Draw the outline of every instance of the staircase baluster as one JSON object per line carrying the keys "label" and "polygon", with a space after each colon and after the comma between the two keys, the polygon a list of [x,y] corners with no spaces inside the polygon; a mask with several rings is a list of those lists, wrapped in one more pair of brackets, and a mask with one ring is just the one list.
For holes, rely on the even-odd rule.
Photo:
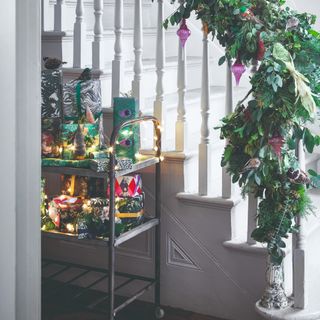
{"label": "staircase baluster", "polygon": [[207,27],[205,24],[203,27],[203,45],[202,68],[201,98],[201,115],[202,119],[201,124],[201,137],[199,147],[199,195],[208,195],[208,185],[209,179],[213,179],[209,175],[210,162],[209,137],[209,128],[208,124],[210,107],[210,94],[209,71],[209,61],[208,42],[208,38]]}
{"label": "staircase baluster", "polygon": [[180,39],[178,39],[178,71],[177,75],[178,97],[177,117],[176,126],[175,145],[176,151],[184,152],[186,148],[186,125],[187,127],[186,118],[185,102],[186,86],[186,43],[184,48],[181,43]]}
{"label": "staircase baluster", "polygon": [[94,0],[94,13],[95,17],[94,32],[94,40],[92,44],[92,63],[93,69],[98,70],[104,69],[103,68],[103,60],[104,56],[103,51],[103,25],[102,21],[103,9],[103,0]]}
{"label": "staircase baluster", "polygon": [[133,96],[137,99],[140,107],[142,102],[141,91],[141,83],[142,71],[143,65],[142,67],[143,37],[142,11],[142,4],[141,0],[135,0],[134,13],[134,38],[133,42],[135,59],[134,64],[134,78],[132,82],[132,92]]}
{"label": "staircase baluster", "polygon": [[[225,110],[225,114],[226,116],[231,113],[233,112],[233,89],[231,67],[231,63],[227,61],[226,66],[226,91]],[[233,191],[234,187],[232,183],[231,177],[226,171],[226,167],[222,167],[222,197],[228,199],[228,198],[232,198],[233,194]],[[228,141],[226,141],[226,146],[228,143]]]}
{"label": "staircase baluster", "polygon": [[[158,118],[163,128],[165,121],[165,116],[163,108],[164,94],[163,79],[164,75],[165,61],[165,38],[164,40],[165,35],[163,26],[164,14],[164,9],[163,0],[158,0],[158,7],[157,28],[156,51],[156,72],[157,76],[156,91],[156,95],[154,103],[154,116]],[[165,130],[162,134],[162,141],[165,142]]]}
{"label": "staircase baluster", "polygon": [[[57,32],[61,32],[66,30],[64,30],[65,26],[65,15],[66,13],[65,0],[57,0],[55,5],[54,6],[54,31]],[[44,10],[44,8],[41,9]]]}
{"label": "staircase baluster", "polygon": [[[299,227],[299,232],[295,236],[295,245],[293,253],[293,284],[294,306],[295,308],[304,309],[307,305],[307,299],[306,276],[306,260],[307,258],[305,249],[306,247],[305,221],[304,217],[297,217],[296,222]],[[305,154],[302,141],[301,139],[298,145],[298,157],[300,165],[300,169],[305,171],[306,167]]]}
{"label": "staircase baluster", "polygon": [[247,239],[247,243],[251,245],[257,244],[255,243],[257,242],[253,239],[252,239],[251,235],[254,229],[256,229],[257,225],[256,217],[257,215],[258,199],[253,195],[255,194],[250,193],[248,197],[248,222]]}
{"label": "staircase baluster", "polygon": [[114,59],[112,62],[112,97],[111,105],[113,105],[113,98],[120,96],[121,86],[123,78],[123,72],[122,49],[122,45],[123,11],[123,0],[115,0],[115,9],[114,30],[115,34],[114,55]]}
{"label": "staircase baluster", "polygon": [[84,7],[83,0],[77,0],[76,9],[76,20],[74,24],[74,32],[73,39],[74,43],[73,48],[73,67],[76,68],[83,68],[84,66],[84,58],[86,51],[86,26],[84,20]]}

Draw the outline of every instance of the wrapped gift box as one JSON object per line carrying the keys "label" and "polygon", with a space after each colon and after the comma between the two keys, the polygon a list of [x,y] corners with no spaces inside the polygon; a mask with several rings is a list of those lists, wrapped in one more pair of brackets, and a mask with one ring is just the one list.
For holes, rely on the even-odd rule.
{"label": "wrapped gift box", "polygon": [[43,70],[41,74],[41,99],[42,97],[41,106],[41,114],[42,118],[60,118],[62,114],[62,70]]}
{"label": "wrapped gift box", "polygon": [[66,160],[82,160],[88,158],[90,153],[99,150],[100,141],[99,138],[99,128],[98,124],[82,124],[70,123],[68,124],[62,124],[61,139],[63,150],[62,158]]}
{"label": "wrapped gift box", "polygon": [[109,169],[110,160],[107,158],[105,159],[100,159],[90,160],[90,167],[93,171],[98,172],[107,172]]}
{"label": "wrapped gift box", "polygon": [[43,158],[42,161],[42,166],[45,167],[65,167],[84,168],[89,168],[90,166],[90,161],[89,159],[83,160],[66,160],[54,158]]}
{"label": "wrapped gift box", "polygon": [[[84,81],[76,80],[72,80],[72,81],[65,83],[63,87],[63,113],[64,121],[79,121],[82,116],[88,117],[87,122],[91,122],[92,119],[90,119],[92,114],[94,121],[98,121],[101,117],[102,112],[101,93],[101,86],[99,80],[90,80]],[[88,115],[88,109],[91,115]]]}
{"label": "wrapped gift box", "polygon": [[134,197],[142,194],[142,184],[141,175],[139,174],[134,174],[136,175],[128,176],[121,176],[116,178],[115,185],[115,195],[118,197]]}
{"label": "wrapped gift box", "polygon": [[[116,154],[118,158],[125,158],[130,159],[134,162],[136,161],[135,156],[139,151],[140,145],[140,135],[139,124],[135,125],[131,125],[124,128],[119,132],[118,138],[116,144]],[[113,124],[114,128],[122,124],[126,121],[139,117],[139,111],[137,101],[133,98],[115,97],[114,101]]]}
{"label": "wrapped gift box", "polygon": [[144,203],[144,195],[143,193],[134,197],[128,197],[120,198],[119,196],[116,200],[116,216],[119,218],[135,218],[139,217],[143,215]]}
{"label": "wrapped gift box", "polygon": [[100,178],[96,178],[84,176],[72,175],[61,175],[61,193],[65,195],[72,196],[80,197],[84,199],[104,196],[105,194],[104,180]]}
{"label": "wrapped gift box", "polygon": [[61,146],[60,135],[61,119],[59,118],[42,118],[42,141],[41,145],[42,153],[42,157],[56,158],[60,156],[61,154]]}

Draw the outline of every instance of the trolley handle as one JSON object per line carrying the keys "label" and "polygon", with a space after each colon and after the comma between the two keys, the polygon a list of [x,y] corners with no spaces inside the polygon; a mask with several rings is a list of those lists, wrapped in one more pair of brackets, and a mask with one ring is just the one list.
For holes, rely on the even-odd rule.
{"label": "trolley handle", "polygon": [[130,125],[151,121],[153,122],[155,134],[156,134],[155,145],[156,156],[159,157],[161,156],[161,128],[160,123],[158,119],[152,116],[144,116],[126,121],[121,124],[113,129],[110,140],[110,146],[111,150],[110,153],[114,154],[115,150],[114,146],[121,130],[122,129]]}

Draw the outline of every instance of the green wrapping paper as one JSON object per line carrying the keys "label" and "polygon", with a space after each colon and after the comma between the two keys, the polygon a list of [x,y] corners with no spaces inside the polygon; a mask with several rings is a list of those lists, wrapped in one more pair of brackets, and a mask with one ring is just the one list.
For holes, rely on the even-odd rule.
{"label": "green wrapping paper", "polygon": [[89,157],[90,152],[94,152],[99,149],[99,128],[97,124],[75,124],[63,124],[62,127],[61,137],[63,150],[62,158],[68,160],[81,160]]}
{"label": "green wrapping paper", "polygon": [[90,161],[89,159],[85,160],[67,160],[52,158],[43,158],[42,161],[42,166],[45,167],[65,167],[84,168],[89,168],[90,166]]}
{"label": "green wrapping paper", "polygon": [[125,198],[118,197],[116,201],[116,209],[117,209],[116,213],[139,213],[143,211],[144,205],[144,193],[141,194],[134,197],[123,197]]}
{"label": "green wrapping paper", "polygon": [[92,159],[104,159],[109,158],[109,154],[107,150],[101,150],[99,151],[90,152],[89,154],[89,158]]}
{"label": "green wrapping paper", "polygon": [[[136,160],[135,155],[139,152],[140,144],[140,134],[139,125],[132,125],[124,128],[119,132],[118,138],[116,144],[116,156],[119,158],[124,158],[131,159],[134,163]],[[139,115],[139,111],[137,101],[133,98],[115,97],[114,101],[113,124],[114,128],[120,125],[125,121],[137,118]]]}
{"label": "green wrapping paper", "polygon": [[62,114],[62,70],[43,70],[41,73],[41,99],[42,97],[41,106],[41,118],[60,118]]}
{"label": "green wrapping paper", "polygon": [[58,158],[61,154],[60,130],[61,122],[60,118],[42,118],[41,122],[42,128],[41,127],[42,133],[42,142],[41,147],[42,153],[42,157]]}

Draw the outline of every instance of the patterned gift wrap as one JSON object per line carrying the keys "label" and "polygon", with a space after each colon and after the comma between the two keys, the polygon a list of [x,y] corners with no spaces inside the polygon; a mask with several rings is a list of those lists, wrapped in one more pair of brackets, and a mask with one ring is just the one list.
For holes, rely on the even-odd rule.
{"label": "patterned gift wrap", "polygon": [[61,175],[61,193],[65,195],[72,196],[80,197],[83,199],[94,197],[100,197],[105,195],[104,179],[98,178],[94,178],[85,176],[71,175]]}
{"label": "patterned gift wrap", "polygon": [[42,97],[41,106],[41,114],[42,118],[60,118],[62,111],[62,70],[43,70],[41,74],[41,99]]}
{"label": "patterned gift wrap", "polygon": [[143,215],[144,203],[144,193],[141,194],[134,197],[126,197],[122,198],[118,197],[116,200],[116,216],[119,218],[135,218],[139,217]]}
{"label": "patterned gift wrap", "polygon": [[70,123],[68,124],[62,124],[61,138],[63,150],[62,158],[68,160],[80,160],[84,159],[89,158],[90,152],[96,152],[99,148],[99,128],[98,124],[82,124]]}
{"label": "patterned gift wrap", "polygon": [[115,195],[118,197],[134,197],[143,193],[142,190],[142,182],[141,175],[139,174],[134,174],[136,175],[121,176],[116,178],[115,185]]}
{"label": "patterned gift wrap", "polygon": [[[139,152],[140,144],[140,133],[139,124],[125,127],[119,133],[118,138],[116,144],[116,156],[119,158],[124,158],[131,159],[134,163],[136,160],[135,155]],[[113,124],[114,128],[120,125],[125,121],[137,118],[139,115],[139,111],[138,107],[137,102],[134,98],[130,98],[116,97],[114,101]]]}
{"label": "patterned gift wrap", "polygon": [[72,81],[65,83],[63,87],[63,116],[65,121],[71,120],[75,121],[79,121],[82,116],[86,116],[88,121],[87,122],[91,123],[91,116],[93,116],[96,122],[100,117],[102,112],[101,93],[101,86],[99,80],[87,80],[89,81],[72,80]]}
{"label": "patterned gift wrap", "polygon": [[80,197],[83,199],[88,197],[89,179],[89,177],[72,175],[62,175],[60,176],[61,180],[61,193],[65,195],[72,196]]}
{"label": "patterned gift wrap", "polygon": [[93,171],[98,172],[107,172],[109,169],[110,160],[108,159],[93,159],[95,160],[90,160],[90,167]]}
{"label": "patterned gift wrap", "polygon": [[89,159],[83,160],[67,160],[52,158],[43,158],[42,161],[42,166],[45,167],[64,167],[83,168],[89,168],[90,166],[90,161]]}
{"label": "patterned gift wrap", "polygon": [[[109,158],[102,158],[98,159],[91,159],[90,162],[90,167],[93,171],[98,172],[108,172],[109,168],[110,161]],[[131,159],[117,159],[116,162],[116,170],[127,170],[132,168],[133,163]]]}
{"label": "patterned gift wrap", "polygon": [[130,159],[116,159],[117,170],[127,170],[132,169],[133,163],[134,162]]}
{"label": "patterned gift wrap", "polygon": [[57,158],[59,157],[61,153],[60,130],[61,122],[60,118],[42,118],[42,128],[41,126],[42,134],[42,142],[41,146],[42,152],[42,157]]}

